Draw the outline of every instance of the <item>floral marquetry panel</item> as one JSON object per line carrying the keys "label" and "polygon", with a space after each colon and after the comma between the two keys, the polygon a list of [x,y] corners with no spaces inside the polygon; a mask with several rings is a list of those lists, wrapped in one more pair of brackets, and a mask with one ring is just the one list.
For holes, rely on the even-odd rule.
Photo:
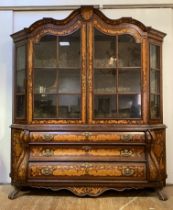
{"label": "floral marquetry panel", "polygon": [[27,160],[28,152],[27,154],[25,143],[26,145],[26,136],[23,130],[18,130],[16,129],[12,130],[12,146],[13,150],[12,155],[12,166],[11,164],[12,170],[12,181],[15,182],[15,181],[20,182],[24,182],[26,178]]}
{"label": "floral marquetry panel", "polygon": [[133,164],[132,163],[128,164],[127,163],[122,166],[121,164],[109,163],[92,163],[88,162],[80,163],[65,163],[61,162],[57,164],[52,163],[48,164],[38,163],[30,163],[29,170],[29,177],[32,178],[37,178],[45,176],[47,177],[47,179],[51,178],[56,177],[60,179],[65,179],[71,177],[76,178],[74,177],[78,177],[78,179],[86,178],[87,177],[91,179],[91,178],[96,177],[103,177],[107,179],[111,178],[112,177],[116,177],[120,179],[124,179],[135,178],[144,180],[145,179],[146,171],[145,164],[140,163],[136,164],[137,165]]}
{"label": "floral marquetry panel", "polygon": [[107,160],[112,161],[125,160],[129,157],[129,160],[137,161],[145,161],[145,156],[144,147],[140,147],[120,146],[103,146],[87,145],[65,146],[60,146],[62,145],[54,146],[50,146],[44,145],[46,146],[33,146],[31,147],[30,156],[30,160],[35,161],[39,160],[50,161],[61,161],[66,160],[73,161],[77,160],[92,161],[102,161]]}
{"label": "floral marquetry panel", "polygon": [[97,132],[31,132],[30,135],[31,142],[85,142],[89,141],[94,142],[102,142],[107,141],[105,142],[110,142],[129,143],[127,142],[134,143],[144,143],[145,141],[145,133],[143,132]]}

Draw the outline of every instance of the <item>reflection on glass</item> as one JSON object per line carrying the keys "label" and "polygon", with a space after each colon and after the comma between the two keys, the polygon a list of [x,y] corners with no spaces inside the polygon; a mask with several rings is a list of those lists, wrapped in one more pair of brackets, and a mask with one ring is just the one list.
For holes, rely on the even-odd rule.
{"label": "reflection on glass", "polygon": [[138,43],[136,43],[135,39],[130,35],[125,34],[127,35],[122,35],[118,36],[118,55],[119,59],[118,64],[120,67],[132,67],[136,66],[137,67],[141,65],[141,45]]}
{"label": "reflection on glass", "polygon": [[150,67],[154,69],[160,69],[160,47],[152,44],[150,46]]}
{"label": "reflection on glass", "polygon": [[95,95],[94,98],[94,106],[95,108],[94,113],[94,117],[99,118],[108,118],[115,117],[116,113],[116,99],[114,95]]}
{"label": "reflection on glass", "polygon": [[102,33],[95,29],[94,40],[94,66],[97,68],[102,68],[106,67],[107,68],[111,67],[111,68],[116,66],[116,60],[117,62],[116,53],[116,37],[109,36]]}
{"label": "reflection on glass", "polygon": [[16,98],[16,117],[19,118],[24,118],[25,116],[25,95],[17,95]]}
{"label": "reflection on glass", "polygon": [[132,95],[119,95],[119,117],[124,118],[137,118],[141,117],[141,95],[139,94],[134,95],[134,94]]}
{"label": "reflection on glass", "polygon": [[80,93],[81,90],[80,85],[80,70],[78,69],[61,69],[59,72],[59,93]]}
{"label": "reflection on glass", "polygon": [[56,65],[57,59],[56,60],[57,54],[57,46],[56,48],[57,42],[57,37],[52,35],[47,35],[43,37],[42,37],[40,41],[36,44],[35,43],[34,56],[34,67],[36,68],[47,67],[48,68],[52,67],[56,67],[57,63]]}
{"label": "reflection on glass", "polygon": [[119,77],[118,85],[119,83],[118,90],[119,92],[134,93],[139,93],[140,91],[140,71],[141,69],[128,69],[124,70],[119,70],[119,76],[118,79]]}
{"label": "reflection on glass", "polygon": [[37,93],[56,93],[57,91],[57,70],[55,69],[49,69],[39,68],[34,70],[34,92]]}
{"label": "reflection on glass", "polygon": [[150,96],[150,104],[151,107],[150,110],[151,108],[150,112],[151,116],[152,119],[157,118],[161,117],[160,116],[160,95],[152,94]]}
{"label": "reflection on glass", "polygon": [[55,118],[57,117],[56,113],[57,113],[56,107],[57,99],[56,95],[37,94],[35,94],[34,99],[34,108],[35,106],[34,113],[34,117],[37,118]]}
{"label": "reflection on glass", "polygon": [[81,98],[80,100],[80,95],[60,95],[59,98],[59,105],[58,110],[60,119],[61,118],[80,118],[81,111],[80,104]]}
{"label": "reflection on glass", "polygon": [[80,66],[80,32],[79,30],[74,33],[70,35],[66,36],[62,36],[58,38],[58,67],[64,68],[68,67],[77,68],[75,67],[79,68]]}
{"label": "reflection on glass", "polygon": [[115,93],[116,89],[116,71],[114,70],[110,70],[98,69],[94,71],[94,93],[100,94],[109,93]]}
{"label": "reflection on glass", "polygon": [[155,94],[160,93],[160,72],[158,71],[151,70],[150,75],[150,85],[151,93],[157,93]]}

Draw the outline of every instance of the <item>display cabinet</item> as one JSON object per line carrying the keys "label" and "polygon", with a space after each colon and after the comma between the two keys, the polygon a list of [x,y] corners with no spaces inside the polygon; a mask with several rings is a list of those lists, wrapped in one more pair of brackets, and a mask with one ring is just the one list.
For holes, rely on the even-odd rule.
{"label": "display cabinet", "polygon": [[63,20],[57,20],[50,18],[44,18],[34,23],[30,26],[12,35],[15,46],[13,122],[11,129],[11,180],[16,189],[9,195],[11,199],[15,198],[19,190],[24,187],[46,188],[55,190],[66,189],[80,196],[97,196],[109,189],[122,190],[133,188],[137,189],[151,187],[157,189],[162,200],[167,199],[161,190],[165,186],[166,174],[165,133],[165,126],[162,121],[162,42],[165,34],[150,27],[146,27],[140,22],[131,18],[123,18],[112,20],[103,15],[99,10],[89,6],[85,6],[74,11],[70,16]]}

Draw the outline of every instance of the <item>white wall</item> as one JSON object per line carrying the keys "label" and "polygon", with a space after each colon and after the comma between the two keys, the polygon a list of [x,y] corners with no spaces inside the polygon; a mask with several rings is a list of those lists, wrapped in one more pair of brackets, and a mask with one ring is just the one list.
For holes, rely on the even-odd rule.
{"label": "white wall", "polygon": [[[35,21],[44,17],[51,17],[59,19],[65,18],[71,11],[17,11],[14,12],[10,11],[0,11],[0,25],[4,28],[0,30],[0,68],[0,94],[1,98],[0,109],[0,182],[9,182],[10,180],[8,176],[10,168],[10,131],[9,126],[11,123],[11,116],[12,98],[11,94],[12,90],[12,41],[9,35],[12,33],[27,27]],[[164,40],[163,49],[163,85],[164,107],[164,123],[168,126],[167,133],[167,168],[168,176],[167,183],[173,183],[173,166],[172,161],[173,155],[172,151],[173,145],[172,137],[173,121],[173,96],[172,92],[173,88],[173,73],[172,69],[173,63],[172,64],[173,46],[173,9],[160,8],[161,9],[128,9],[108,10],[104,9],[101,11],[111,18],[132,17],[140,21],[146,25],[167,33],[167,35]],[[68,0],[64,1],[50,0],[51,1],[37,0],[35,1],[30,1],[30,5],[46,5],[49,1],[49,5],[61,5],[63,1],[63,5],[74,5],[73,1]],[[14,5],[16,6],[29,4],[27,0],[11,0],[0,2],[0,6],[9,6]],[[173,0],[149,0],[147,1],[141,0],[140,3],[173,3]],[[100,1],[94,1],[94,4],[114,4],[114,1],[108,0],[104,0]],[[130,4],[132,0],[120,0],[115,2],[118,4]],[[77,0],[74,4],[85,4],[84,1]],[[92,1],[88,0],[86,4],[92,4]],[[138,0],[132,2],[139,4]]]}
{"label": "white wall", "polygon": [[130,0],[93,0],[75,0],[77,1],[71,0],[62,0],[64,1],[56,0],[35,0],[36,1],[32,0],[7,0],[9,1],[0,0],[0,6],[24,6],[41,5],[85,5],[91,5],[95,4],[99,5],[108,4],[106,5],[113,4],[123,4],[121,5],[128,4],[166,4],[170,3],[169,4],[173,3],[173,0],[132,0],[134,1]]}
{"label": "white wall", "polygon": [[[12,99],[12,45],[12,41],[10,37],[8,36],[12,33],[13,25],[13,21],[12,12],[10,11],[2,12],[1,10],[0,15],[0,24],[2,27],[0,31],[0,85],[0,182],[5,182],[9,181],[10,157],[10,130],[9,125],[11,125]],[[7,23],[9,24],[4,24]]]}

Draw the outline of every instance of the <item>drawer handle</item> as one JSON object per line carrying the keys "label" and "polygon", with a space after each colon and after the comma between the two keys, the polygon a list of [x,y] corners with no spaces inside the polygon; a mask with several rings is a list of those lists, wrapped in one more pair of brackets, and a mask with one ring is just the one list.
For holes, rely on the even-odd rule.
{"label": "drawer handle", "polygon": [[132,176],[134,174],[135,170],[131,168],[127,167],[128,168],[124,168],[122,172],[124,176]]}
{"label": "drawer handle", "polygon": [[54,156],[52,155],[54,154],[52,149],[45,149],[42,151],[42,155],[46,157]]}
{"label": "drawer handle", "polygon": [[46,134],[44,136],[45,141],[49,141],[53,140],[53,136],[54,135]]}
{"label": "drawer handle", "polygon": [[41,169],[41,174],[44,175],[49,176],[47,175],[52,175],[53,173],[53,169],[51,168],[45,167]]}
{"label": "drawer handle", "polygon": [[90,146],[82,146],[82,149],[86,151],[87,152],[92,149],[91,148]]}
{"label": "drawer handle", "polygon": [[133,154],[132,150],[128,149],[124,149],[120,151],[120,155],[124,157],[131,157]]}
{"label": "drawer handle", "polygon": [[91,135],[91,133],[89,132],[84,132],[83,135],[85,135],[87,137]]}
{"label": "drawer handle", "polygon": [[129,135],[122,135],[121,138],[123,141],[130,141],[131,139],[131,135],[127,134]]}

